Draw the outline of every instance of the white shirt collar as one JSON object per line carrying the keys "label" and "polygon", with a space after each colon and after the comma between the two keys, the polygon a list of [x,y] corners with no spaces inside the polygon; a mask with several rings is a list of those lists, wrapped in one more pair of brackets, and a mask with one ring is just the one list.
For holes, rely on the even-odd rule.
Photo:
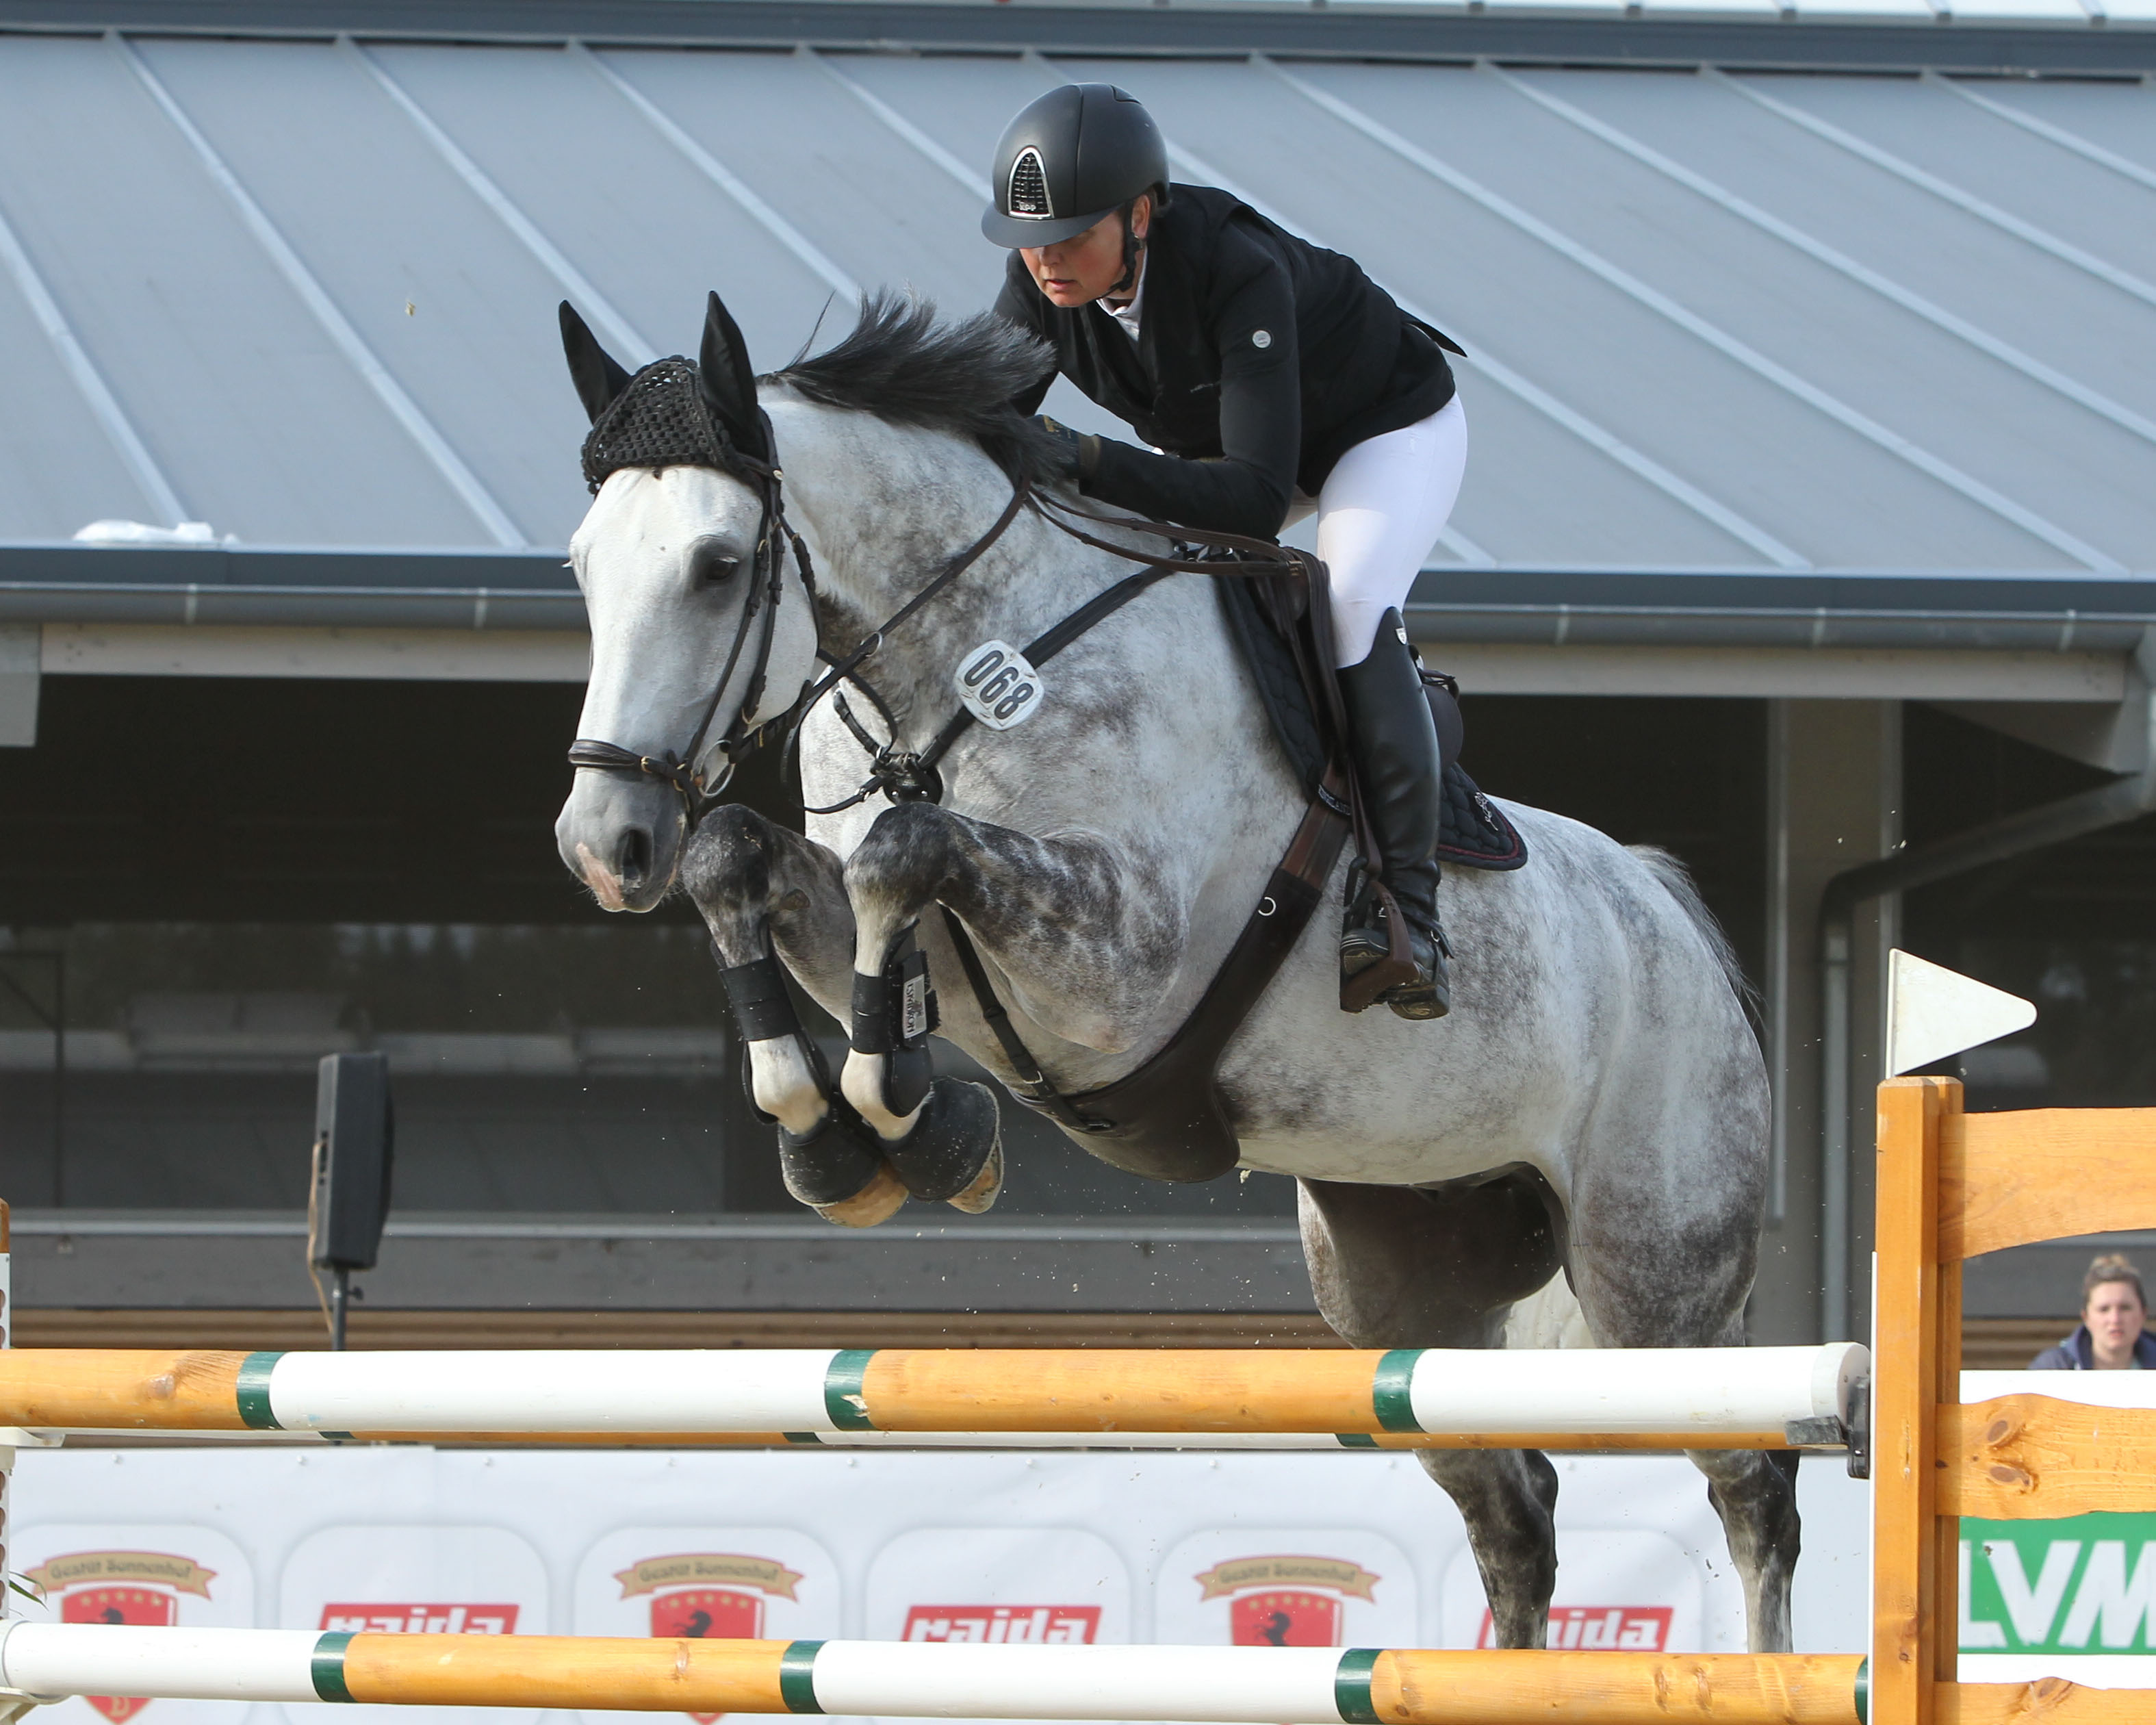
{"label": "white shirt collar", "polygon": [[1132,299],[1127,305],[1120,307],[1110,306],[1104,300],[1101,306],[1135,345],[1140,339],[1142,302],[1145,285],[1145,259],[1142,254],[1137,285]]}

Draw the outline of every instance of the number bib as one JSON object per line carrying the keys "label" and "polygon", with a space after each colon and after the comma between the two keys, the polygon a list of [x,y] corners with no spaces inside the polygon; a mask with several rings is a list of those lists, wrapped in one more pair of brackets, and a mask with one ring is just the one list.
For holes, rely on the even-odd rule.
{"label": "number bib", "polygon": [[1011,729],[1034,715],[1045,693],[1040,676],[1020,650],[998,640],[992,640],[975,649],[962,660],[953,676],[954,686],[963,705],[980,723],[998,732]]}

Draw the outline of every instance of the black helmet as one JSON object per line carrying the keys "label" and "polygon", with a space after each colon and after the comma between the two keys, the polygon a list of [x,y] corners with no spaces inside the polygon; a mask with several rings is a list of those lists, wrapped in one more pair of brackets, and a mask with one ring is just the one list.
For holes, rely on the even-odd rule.
{"label": "black helmet", "polygon": [[1168,181],[1166,149],[1161,133],[1142,102],[1118,87],[1096,83],[1060,86],[1028,105],[1010,122],[997,147],[992,174],[994,203],[982,216],[982,231],[990,241],[1009,248],[1046,246],[1076,236],[1142,193],[1163,197]]}

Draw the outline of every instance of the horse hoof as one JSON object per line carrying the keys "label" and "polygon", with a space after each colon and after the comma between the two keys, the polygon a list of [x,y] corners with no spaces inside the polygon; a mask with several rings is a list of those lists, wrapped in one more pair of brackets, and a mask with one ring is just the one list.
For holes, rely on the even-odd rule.
{"label": "horse hoof", "polygon": [[992,1148],[989,1157],[980,1173],[967,1189],[947,1200],[953,1208],[968,1214],[979,1214],[989,1210],[999,1197],[1004,1172],[1003,1153],[998,1141]]}
{"label": "horse hoof", "polygon": [[813,1205],[819,1217],[835,1224],[855,1228],[870,1228],[889,1219],[905,1204],[910,1194],[906,1186],[887,1162],[880,1161],[868,1183],[852,1196],[838,1203]]}
{"label": "horse hoof", "polygon": [[875,1136],[848,1109],[835,1103],[812,1132],[798,1137],[780,1126],[778,1132],[782,1176],[790,1194],[829,1220],[847,1226],[873,1226],[892,1215],[908,1197],[905,1185],[886,1160]]}
{"label": "horse hoof", "polygon": [[903,1140],[885,1145],[883,1152],[913,1196],[929,1201],[972,1199],[983,1209],[992,1201],[999,1179],[999,1123],[996,1099],[984,1086],[967,1081],[941,1077],[935,1081],[913,1127]]}

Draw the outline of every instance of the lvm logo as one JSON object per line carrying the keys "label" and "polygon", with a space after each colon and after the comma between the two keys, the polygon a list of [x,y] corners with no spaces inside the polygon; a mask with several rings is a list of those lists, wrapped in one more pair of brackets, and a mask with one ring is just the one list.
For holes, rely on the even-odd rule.
{"label": "lvm logo", "polygon": [[[1674,1609],[1668,1606],[1553,1605],[1549,1610],[1547,1645],[1549,1650],[1666,1651]],[[1492,1615],[1486,1609],[1476,1645],[1484,1650],[1496,1647]]]}
{"label": "lvm logo", "polygon": [[2060,1655],[2156,1651],[2156,1514],[2103,1513],[2059,1520],[2000,1522],[1965,1518],[1961,1522],[1959,1646],[1965,1652],[2023,1651]]}

